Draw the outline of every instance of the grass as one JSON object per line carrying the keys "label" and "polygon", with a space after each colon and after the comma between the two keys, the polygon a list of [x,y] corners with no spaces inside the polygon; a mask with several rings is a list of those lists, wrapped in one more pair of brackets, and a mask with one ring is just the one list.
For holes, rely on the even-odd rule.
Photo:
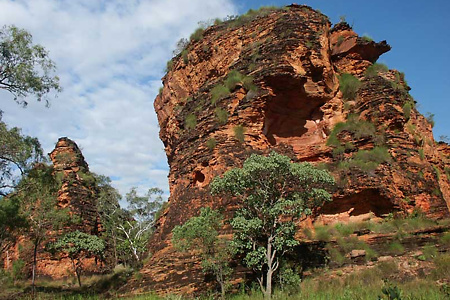
{"label": "grass", "polygon": [[235,138],[241,143],[243,143],[245,139],[245,127],[241,126],[243,125],[238,125],[233,128]]}
{"label": "grass", "polygon": [[351,134],[352,138],[356,139],[367,138],[374,138],[376,135],[376,128],[374,124],[368,121],[360,120],[356,117],[351,114],[346,122],[340,122],[335,125],[327,141],[327,145],[336,147],[341,145],[342,143],[339,138],[340,134],[345,131]]}
{"label": "grass", "polygon": [[197,119],[196,115],[192,114],[187,115],[185,119],[185,128],[188,129],[194,129],[196,127],[197,123]]}
{"label": "grass", "polygon": [[217,143],[215,139],[213,138],[211,138],[206,141],[206,146],[207,146],[209,150],[213,150],[216,147]]}
{"label": "grass", "polygon": [[212,104],[214,104],[219,100],[229,95],[230,95],[230,91],[226,86],[222,85],[217,85],[213,88],[212,88],[210,93],[211,99]]}
{"label": "grass", "polygon": [[367,77],[370,78],[374,77],[378,75],[378,73],[384,73],[389,71],[389,69],[386,64],[374,63],[374,64],[367,68],[364,74],[366,78]]}
{"label": "grass", "polygon": [[410,119],[411,111],[411,110],[414,106],[414,102],[410,101],[409,101],[405,103],[402,109],[403,109],[403,114],[406,120],[408,121]]}
{"label": "grass", "polygon": [[228,119],[228,112],[225,110],[218,107],[215,110],[216,117],[220,125],[223,125],[227,123]]}
{"label": "grass", "polygon": [[343,99],[346,100],[352,100],[356,98],[357,92],[360,86],[361,86],[361,82],[354,76],[350,74],[346,73],[345,73],[339,76],[339,88],[343,95]]}
{"label": "grass", "polygon": [[192,41],[198,41],[202,39],[203,38],[204,28],[200,27],[198,28],[194,31],[195,32],[191,34],[190,39]]}

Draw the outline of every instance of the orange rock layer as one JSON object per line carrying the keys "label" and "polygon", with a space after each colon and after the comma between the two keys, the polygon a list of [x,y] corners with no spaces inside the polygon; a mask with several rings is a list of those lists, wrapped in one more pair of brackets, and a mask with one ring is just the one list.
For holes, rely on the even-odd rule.
{"label": "orange rock layer", "polygon": [[[332,200],[317,215],[332,215],[349,214],[347,218],[372,214],[377,217],[393,212],[410,212],[419,208],[430,217],[437,218],[447,217],[450,194],[448,175],[449,157],[448,145],[436,145],[433,138],[431,124],[413,107],[407,119],[404,112],[405,103],[413,101],[407,92],[409,88],[396,70],[390,70],[369,78],[364,71],[391,48],[385,41],[378,43],[359,37],[345,22],[332,27],[326,16],[306,6],[292,5],[287,9],[280,10],[263,17],[257,17],[243,25],[227,22],[207,28],[201,40],[191,42],[187,47],[188,52],[173,59],[173,66],[163,79],[163,88],[154,103],[160,126],[160,137],[164,144],[170,167],[170,205],[158,222],[158,227],[150,244],[153,255],[142,271],[143,279],[129,284],[137,291],[149,290],[192,293],[201,290],[207,284],[197,262],[173,250],[170,241],[172,228],[198,213],[200,206],[223,207],[230,216],[235,203],[209,196],[209,184],[213,178],[232,168],[239,167],[251,153],[266,154],[273,150],[290,156],[293,160],[335,165],[339,159],[348,158],[360,149],[373,149],[377,142],[372,136],[349,141],[354,145],[337,158],[327,141],[335,125],[346,120],[353,114],[373,124],[392,158],[369,172],[353,169],[333,172],[339,184]],[[252,78],[257,91],[244,84],[239,84],[227,95],[214,102],[210,99],[214,87],[222,84],[232,69]],[[362,82],[353,101],[344,100],[340,90],[338,75],[350,72]],[[350,138],[346,132],[341,132],[340,139]],[[226,122],[218,116],[226,110]]]}

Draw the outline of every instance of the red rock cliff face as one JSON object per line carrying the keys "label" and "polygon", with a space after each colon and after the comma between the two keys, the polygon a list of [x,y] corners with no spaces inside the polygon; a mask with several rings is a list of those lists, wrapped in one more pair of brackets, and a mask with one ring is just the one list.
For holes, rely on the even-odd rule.
{"label": "red rock cliff face", "polygon": [[[252,153],[267,153],[274,150],[290,156],[295,161],[307,161],[328,166],[338,180],[338,185],[333,202],[323,207],[319,214],[337,214],[346,212],[354,216],[372,212],[379,217],[394,211],[409,212],[419,208],[431,217],[439,218],[448,215],[447,206],[450,202],[449,180],[445,173],[449,165],[448,148],[435,145],[430,124],[414,109],[413,100],[407,92],[409,88],[396,70],[384,71],[370,77],[364,75],[367,68],[373,64],[381,54],[391,49],[385,42],[378,43],[361,38],[344,22],[331,29],[327,17],[305,6],[292,5],[289,9],[277,11],[263,17],[258,17],[242,25],[225,23],[207,28],[201,40],[188,44],[188,52],[173,59],[173,66],[163,79],[164,86],[154,103],[160,126],[160,136],[164,144],[170,167],[170,205],[159,221],[157,230],[150,244],[154,255],[142,271],[143,281],[131,283],[135,288],[156,290],[163,292],[194,292],[204,287],[205,279],[194,257],[177,253],[172,249],[170,241],[172,228],[198,213],[202,206],[225,207],[227,211],[233,210],[233,203],[210,196],[208,186],[213,178],[232,168],[241,166],[243,161]],[[389,158],[369,170],[362,170],[357,167],[337,168],[340,161],[349,162],[359,150],[371,150],[377,147],[387,149]],[[328,146],[327,142],[336,124],[355,119],[359,122],[371,122],[374,133],[357,137],[349,130],[343,130],[337,136],[344,147]],[[222,84],[232,69],[252,78],[257,91],[245,84],[237,84],[230,94],[212,102],[211,95],[215,87]],[[353,74],[362,82],[354,99],[344,100],[339,87],[339,75],[345,73]],[[406,103],[413,106],[408,116],[404,113]],[[225,120],[218,115],[223,111],[227,111]]]}

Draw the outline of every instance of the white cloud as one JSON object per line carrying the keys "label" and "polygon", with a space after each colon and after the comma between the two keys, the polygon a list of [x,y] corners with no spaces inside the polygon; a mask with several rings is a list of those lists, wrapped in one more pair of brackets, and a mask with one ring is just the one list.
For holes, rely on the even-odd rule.
{"label": "white cloud", "polygon": [[124,194],[133,186],[138,186],[142,192],[153,186],[161,187],[168,194],[168,168],[162,142],[158,139],[159,130],[153,106],[153,101],[158,91],[163,69],[177,40],[192,33],[200,21],[237,13],[231,0],[118,0],[114,1],[70,0],[0,0],[0,25],[14,24],[29,31],[34,36],[34,42],[41,44],[50,51],[50,57],[56,62],[64,91],[52,101],[50,110],[30,99],[28,109],[23,109],[14,103],[10,94],[1,91],[0,96],[4,113],[3,120],[11,126],[20,126],[25,134],[38,137],[46,152],[51,152],[59,136],[67,136],[78,143],[92,171],[112,177],[114,185]]}

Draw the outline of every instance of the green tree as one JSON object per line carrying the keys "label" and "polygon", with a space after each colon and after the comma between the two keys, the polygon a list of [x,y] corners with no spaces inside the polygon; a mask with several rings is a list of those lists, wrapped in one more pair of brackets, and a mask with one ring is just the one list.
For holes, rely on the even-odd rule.
{"label": "green tree", "polygon": [[145,196],[138,196],[136,188],[132,188],[129,193],[126,194],[126,200],[128,204],[127,211],[128,217],[126,218],[124,223],[118,225],[117,228],[121,233],[122,246],[126,252],[130,252],[136,266],[140,265],[144,254],[146,250],[146,245],[154,226],[155,218],[156,213],[160,210],[164,203],[162,196],[163,192],[160,188],[150,188]]}
{"label": "green tree", "polygon": [[40,45],[34,45],[31,34],[24,29],[20,29],[13,25],[9,26],[3,26],[0,30],[0,88],[12,93],[16,102],[26,106],[27,102],[24,98],[30,95],[35,95],[38,101],[45,100],[47,105],[49,104],[47,96],[52,90],[60,92],[59,78],[52,75],[56,68],[54,62],[49,58],[47,50]]}
{"label": "green tree", "polygon": [[60,187],[60,184],[53,174],[53,167],[43,164],[38,164],[25,175],[17,186],[14,193],[10,195],[11,199],[20,203],[20,210],[27,221],[27,227],[28,235],[33,245],[32,285],[34,291],[37,262],[38,249],[47,238],[50,231],[55,231],[62,227],[70,221],[70,216],[66,209],[62,209],[57,206],[57,194]]}
{"label": "green tree", "polygon": [[103,240],[96,236],[84,233],[77,230],[73,232],[66,234],[48,247],[48,249],[52,251],[56,251],[66,253],[71,260],[74,270],[76,274],[79,285],[81,288],[81,274],[83,270],[83,265],[82,263],[83,259],[94,256],[100,256],[105,248]]}
{"label": "green tree", "polygon": [[118,228],[119,224],[124,224],[126,220],[126,215],[124,210],[120,206],[119,202],[121,199],[121,195],[115,188],[111,186],[111,179],[106,176],[94,174],[96,180],[96,184],[99,191],[97,203],[97,208],[99,212],[101,220],[101,223],[104,229],[104,239],[108,246],[112,250],[114,258],[114,265],[118,265],[119,261],[118,238],[121,233]]}
{"label": "green tree", "polygon": [[4,253],[7,248],[15,241],[17,229],[26,227],[26,221],[24,217],[20,213],[20,206],[18,202],[12,199],[8,198],[1,198],[0,201],[0,253]]}
{"label": "green tree", "polygon": [[258,279],[260,287],[266,298],[270,298],[272,291],[272,278],[279,266],[281,257],[290,249],[300,243],[294,237],[296,229],[295,221],[311,212],[325,201],[331,201],[331,196],[325,189],[334,185],[334,179],[326,171],[320,170],[307,163],[292,163],[288,157],[272,152],[268,157],[252,154],[244,163],[242,168],[236,168],[228,171],[221,177],[216,177],[210,185],[212,194],[216,195],[220,194],[232,196],[238,199],[240,206],[230,223],[234,231],[234,245],[244,256],[244,263],[260,274]]}
{"label": "green tree", "polygon": [[22,134],[20,129],[16,127],[9,129],[5,123],[1,121],[1,114],[0,116],[0,196],[6,196],[11,190],[15,188],[18,182],[23,175],[34,166],[34,164],[43,160],[43,151],[37,138],[23,135]]}
{"label": "green tree", "polygon": [[230,260],[233,254],[233,250],[228,240],[224,238],[219,238],[219,231],[223,226],[222,221],[222,217],[219,212],[208,207],[200,209],[200,216],[191,218],[181,226],[175,226],[173,233],[172,242],[175,248],[181,251],[195,250],[199,251],[202,261],[202,268],[204,272],[210,272],[216,277],[216,281],[220,284],[222,298],[225,298],[227,280],[231,274],[232,270],[229,265]]}

